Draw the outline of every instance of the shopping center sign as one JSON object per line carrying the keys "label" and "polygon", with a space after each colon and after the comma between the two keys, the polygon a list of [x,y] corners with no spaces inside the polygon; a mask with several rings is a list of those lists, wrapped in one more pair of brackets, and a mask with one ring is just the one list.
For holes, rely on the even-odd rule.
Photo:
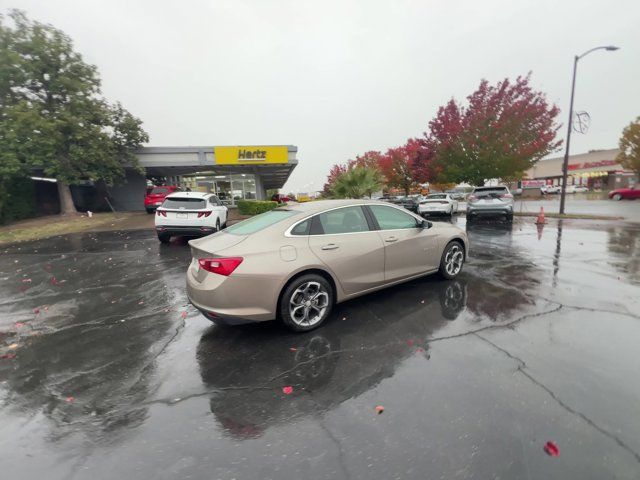
{"label": "shopping center sign", "polygon": [[613,160],[604,160],[600,161],[590,162],[570,164],[568,166],[568,170],[581,170],[595,168],[599,168],[608,166],[617,165],[617,161]]}
{"label": "shopping center sign", "polygon": [[288,146],[225,146],[223,147],[214,147],[215,161],[217,165],[245,165],[268,164],[284,164],[288,163]]}

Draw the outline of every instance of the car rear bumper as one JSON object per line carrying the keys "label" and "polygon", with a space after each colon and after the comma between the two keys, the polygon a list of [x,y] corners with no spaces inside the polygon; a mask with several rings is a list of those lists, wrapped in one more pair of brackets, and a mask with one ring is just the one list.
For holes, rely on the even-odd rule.
{"label": "car rear bumper", "polygon": [[210,320],[230,324],[239,324],[266,321],[276,318],[276,307],[279,291],[279,285],[275,278],[267,277],[245,276],[239,275],[223,276],[208,272],[202,281],[198,281],[191,265],[187,272],[187,295],[190,302]]}
{"label": "car rear bumper", "polygon": [[208,235],[213,233],[216,231],[214,227],[206,226],[186,226],[164,225],[157,225],[155,228],[158,233],[173,235],[180,235],[195,236]]}
{"label": "car rear bumper", "polygon": [[468,205],[467,210],[467,216],[494,215],[513,215],[513,206],[511,205],[497,206],[499,205],[478,206],[474,206]]}
{"label": "car rear bumper", "polygon": [[423,207],[418,208],[418,212],[420,215],[437,214],[441,214],[448,213],[453,210],[453,207],[449,205],[441,205],[441,206],[425,208]]}

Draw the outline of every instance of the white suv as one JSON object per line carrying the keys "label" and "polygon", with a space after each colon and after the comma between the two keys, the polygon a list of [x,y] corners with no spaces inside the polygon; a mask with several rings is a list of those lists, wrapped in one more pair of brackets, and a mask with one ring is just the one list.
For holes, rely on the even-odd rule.
{"label": "white suv", "polygon": [[476,187],[468,198],[467,213],[467,222],[471,221],[479,216],[486,215],[504,215],[509,222],[513,220],[513,211],[514,201],[513,196],[506,186],[495,186],[493,187]]}
{"label": "white suv", "polygon": [[172,235],[180,235],[199,236],[208,235],[218,231],[226,226],[228,214],[228,210],[216,196],[208,193],[194,192],[176,192],[167,196],[161,206],[156,209],[155,224],[158,239],[163,243],[168,243]]}

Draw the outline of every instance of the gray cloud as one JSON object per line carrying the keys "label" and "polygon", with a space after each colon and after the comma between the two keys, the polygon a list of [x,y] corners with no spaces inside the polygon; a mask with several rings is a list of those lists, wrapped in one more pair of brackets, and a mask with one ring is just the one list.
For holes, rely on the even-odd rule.
{"label": "gray cloud", "polygon": [[143,120],[154,145],[297,144],[300,164],[285,188],[296,190],[320,189],[330,165],[370,149],[383,149],[401,144],[407,137],[420,135],[438,107],[452,96],[461,99],[472,91],[483,76],[492,81],[533,71],[533,83],[561,107],[563,124],[568,106],[572,56],[600,44],[616,44],[622,49],[615,53],[597,52],[581,61],[575,106],[592,114],[591,132],[572,137],[573,152],[615,147],[622,128],[640,113],[636,81],[640,76],[640,36],[636,24],[640,14],[640,3],[632,1],[458,1],[329,1],[239,0],[174,2],[170,1],[0,1],[0,10],[19,7],[37,20],[51,23],[67,32],[88,61],[100,67],[104,92],[110,100],[119,100]]}

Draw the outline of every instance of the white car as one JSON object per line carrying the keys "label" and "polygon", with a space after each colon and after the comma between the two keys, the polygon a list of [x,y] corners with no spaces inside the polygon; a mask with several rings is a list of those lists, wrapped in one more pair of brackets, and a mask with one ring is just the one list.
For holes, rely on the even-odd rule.
{"label": "white car", "polygon": [[575,193],[586,193],[589,191],[587,187],[583,185],[579,185],[574,188]]}
{"label": "white car", "polygon": [[155,224],[158,239],[163,243],[168,243],[172,235],[204,236],[214,233],[227,226],[228,210],[216,196],[208,193],[194,192],[176,192],[167,196],[161,206],[156,209]]}
{"label": "white car", "polygon": [[458,201],[453,199],[451,195],[447,193],[440,193],[436,194],[429,194],[420,201],[417,208],[417,213],[423,217],[430,214],[441,214],[452,215],[458,212]]}
{"label": "white car", "polygon": [[543,194],[557,194],[561,192],[561,186],[559,185],[548,185],[544,187],[540,187]]}

